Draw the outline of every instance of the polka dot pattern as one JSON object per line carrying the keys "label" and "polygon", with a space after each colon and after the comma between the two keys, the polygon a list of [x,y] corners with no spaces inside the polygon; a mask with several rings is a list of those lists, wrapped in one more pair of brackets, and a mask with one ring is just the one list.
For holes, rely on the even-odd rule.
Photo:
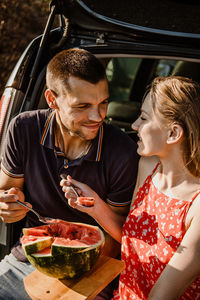
{"label": "polka dot pattern", "polygon": [[[152,174],[145,180],[143,185],[138,192],[133,206],[130,211],[123,228],[122,239],[122,259],[126,265],[126,269],[121,273],[120,278],[119,289],[114,292],[113,300],[140,300],[147,299],[150,291],[171,258],[179,246],[185,234],[185,217],[192,201],[196,196],[190,201],[184,201],[171,198],[159,192],[154,185],[151,178]],[[195,300],[200,299],[200,277],[195,280],[180,298],[182,300]]]}

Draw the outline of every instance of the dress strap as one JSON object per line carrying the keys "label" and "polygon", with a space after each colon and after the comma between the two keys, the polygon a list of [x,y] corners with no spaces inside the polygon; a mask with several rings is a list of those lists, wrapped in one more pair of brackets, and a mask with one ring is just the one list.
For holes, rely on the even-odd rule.
{"label": "dress strap", "polygon": [[194,199],[199,195],[200,191],[200,189],[199,189],[192,198],[189,202],[193,202]]}
{"label": "dress strap", "polygon": [[160,162],[158,162],[154,168],[151,174],[150,175],[151,178],[152,176],[153,175],[160,164]]}
{"label": "dress strap", "polygon": [[195,198],[199,195],[200,191],[200,189],[199,189],[192,198],[192,199],[189,200],[187,206],[186,210],[185,211],[185,219],[186,217],[186,216]]}

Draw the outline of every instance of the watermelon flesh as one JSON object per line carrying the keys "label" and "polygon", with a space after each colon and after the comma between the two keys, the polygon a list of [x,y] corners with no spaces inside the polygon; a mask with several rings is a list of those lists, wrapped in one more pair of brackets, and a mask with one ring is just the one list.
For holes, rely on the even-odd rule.
{"label": "watermelon flesh", "polygon": [[25,253],[32,265],[40,271],[49,276],[59,278],[72,278],[77,277],[90,270],[97,260],[101,253],[101,249],[104,243],[104,235],[99,227],[81,223],[75,223],[59,220],[55,223],[31,228],[23,228],[23,237],[20,239]]}
{"label": "watermelon flesh", "polygon": [[51,245],[53,241],[53,237],[40,237],[29,235],[31,236],[23,236],[21,239],[21,241],[24,246],[27,245],[26,248],[26,254],[31,254],[35,252],[40,251],[50,246],[52,246]]}
{"label": "watermelon flesh", "polygon": [[94,206],[95,202],[95,199],[92,197],[77,197],[77,199],[76,203],[79,205],[83,206],[90,207]]}

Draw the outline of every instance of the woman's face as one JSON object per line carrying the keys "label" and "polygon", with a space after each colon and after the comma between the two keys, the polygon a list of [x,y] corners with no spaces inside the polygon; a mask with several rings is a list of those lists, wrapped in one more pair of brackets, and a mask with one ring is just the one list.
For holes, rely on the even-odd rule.
{"label": "woman's face", "polygon": [[168,135],[169,129],[163,121],[160,114],[158,112],[154,112],[152,108],[152,102],[150,98],[150,93],[148,93],[141,108],[141,113],[138,119],[132,124],[132,128],[137,131],[139,140],[137,141],[138,147],[138,154],[142,156],[150,156],[157,155],[161,157],[165,155],[167,150],[167,143],[166,143]]}

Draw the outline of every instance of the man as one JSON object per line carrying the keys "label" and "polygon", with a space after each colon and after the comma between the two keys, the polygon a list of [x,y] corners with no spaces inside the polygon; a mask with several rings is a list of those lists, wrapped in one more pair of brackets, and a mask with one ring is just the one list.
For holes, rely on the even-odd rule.
{"label": "man", "polygon": [[[9,223],[16,222],[26,217],[26,227],[31,227],[41,225],[35,216],[25,208],[19,205],[15,200],[25,201],[42,215],[71,221],[95,224],[94,220],[86,214],[79,212],[69,206],[60,186],[60,175],[64,173],[91,186],[114,210],[121,214],[127,213],[136,179],[138,157],[136,153],[136,145],[126,134],[111,126],[103,123],[107,110],[109,94],[104,68],[96,57],[87,51],[79,49],[69,49],[59,53],[48,63],[46,79],[47,87],[45,96],[50,109],[27,112],[21,113],[11,121],[3,153],[0,177],[0,216],[3,221]],[[30,299],[24,290],[23,278],[34,270],[31,265],[27,262],[20,244],[13,246],[11,254],[0,263],[0,299]],[[113,240],[107,236],[103,254],[117,256],[119,247]]]}

